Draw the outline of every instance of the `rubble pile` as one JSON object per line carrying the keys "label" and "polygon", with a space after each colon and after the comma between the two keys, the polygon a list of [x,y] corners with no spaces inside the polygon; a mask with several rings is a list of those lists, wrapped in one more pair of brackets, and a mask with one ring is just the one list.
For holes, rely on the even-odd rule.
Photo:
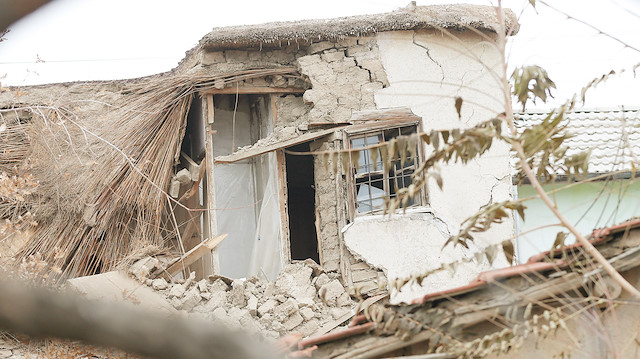
{"label": "rubble pile", "polygon": [[274,282],[269,282],[253,277],[244,280],[215,276],[195,282],[193,273],[187,280],[170,283],[161,278],[152,280],[147,279],[145,283],[168,300],[174,308],[201,316],[209,320],[221,322],[233,328],[238,328],[270,338],[278,338],[289,333],[297,332],[307,336],[312,335],[325,324],[334,321],[350,312],[356,304],[345,290],[336,273],[327,273],[312,260],[289,264],[284,268]]}

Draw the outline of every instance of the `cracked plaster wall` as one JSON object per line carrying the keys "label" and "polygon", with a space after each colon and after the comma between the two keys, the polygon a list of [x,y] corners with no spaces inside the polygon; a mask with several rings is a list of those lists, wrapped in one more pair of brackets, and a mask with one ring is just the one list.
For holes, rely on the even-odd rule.
{"label": "cracked plaster wall", "polygon": [[[417,115],[423,117],[423,131],[470,127],[503,111],[503,96],[498,82],[490,75],[490,71],[499,71],[500,56],[490,43],[479,35],[471,33],[454,33],[456,40],[435,31],[377,33],[376,40],[389,85],[375,92],[375,102],[378,108],[409,107]],[[429,185],[429,203],[432,213],[414,214],[404,217],[356,219],[355,223],[344,232],[346,246],[371,264],[385,270],[390,280],[438,267],[444,262],[452,262],[479,249],[472,246],[470,250],[441,248],[449,233],[456,234],[462,222],[481,208],[491,203],[511,198],[511,184],[509,168],[509,151],[506,145],[496,144],[485,156],[464,166],[458,164],[443,166],[444,190],[440,191],[434,182]],[[489,268],[486,263],[479,267],[475,265],[460,265],[453,277],[448,273],[442,272],[427,279],[423,287],[407,287],[392,297],[394,301],[410,300],[423,294],[467,284],[481,271]],[[477,235],[476,245],[483,246],[502,241],[513,236],[513,218],[495,226],[489,232]],[[454,108],[455,96],[461,96],[464,100],[460,120]],[[493,266],[506,266],[506,261],[500,256]],[[447,230],[437,230],[436,221],[441,221],[440,227]]]}
{"label": "cracked plaster wall", "polygon": [[[301,86],[303,80],[312,86],[303,96],[285,96],[276,99],[279,114],[275,130],[305,132],[310,124],[342,123],[349,120],[353,111],[409,106],[416,115],[423,117],[423,130],[469,127],[502,111],[503,103],[499,85],[488,72],[499,69],[500,58],[490,43],[480,36],[469,32],[455,33],[455,40],[435,31],[382,32],[372,37],[350,38],[335,42],[322,41],[301,50],[293,46],[271,51],[222,51],[203,53],[190,71],[227,72],[251,67],[298,66],[305,79],[266,78],[253,80],[245,85],[262,86]],[[461,249],[440,251],[449,233],[457,232],[462,221],[488,203],[504,200],[511,197],[507,146],[495,146],[488,155],[465,166],[454,165],[443,168],[444,192],[430,185],[429,198],[431,213],[414,214],[408,217],[381,218],[355,223],[344,233],[345,243],[351,251],[371,264],[384,270],[391,279],[432,268],[465,255]],[[318,233],[321,239],[322,265],[329,270],[339,270],[340,252],[340,235],[337,223],[336,196],[345,195],[336,189],[335,176],[316,158],[316,197]],[[454,278],[444,272],[429,279],[427,286],[406,291],[396,296],[394,300],[408,300],[420,294],[466,283],[486,267],[460,266]],[[478,245],[484,245],[513,236],[513,226],[510,220],[477,238]],[[462,119],[458,118],[453,105],[455,96],[463,97]],[[335,143],[327,143],[316,150],[334,148]]]}

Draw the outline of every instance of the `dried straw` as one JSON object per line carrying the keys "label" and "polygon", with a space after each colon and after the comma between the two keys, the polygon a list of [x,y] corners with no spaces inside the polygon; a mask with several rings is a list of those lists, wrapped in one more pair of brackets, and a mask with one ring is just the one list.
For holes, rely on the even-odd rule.
{"label": "dried straw", "polygon": [[[196,93],[222,84],[227,85],[247,79],[272,75],[296,76],[296,68],[283,68],[247,70],[214,77],[208,76],[188,77],[184,76],[158,77],[125,84],[120,92],[117,105],[107,107],[91,102],[84,110],[70,105],[29,107],[34,117],[29,126],[31,140],[26,147],[14,143],[20,135],[19,126],[14,126],[16,134],[6,141],[16,148],[3,157],[0,149],[0,171],[16,163],[24,163],[31,157],[34,162],[31,171],[40,182],[37,194],[28,199],[39,223],[35,229],[33,237],[21,252],[18,261],[40,252],[52,267],[61,269],[62,277],[86,275],[114,269],[127,256],[145,246],[163,246],[177,234],[168,220],[166,193],[172,172],[179,156],[189,110],[193,97]],[[97,98],[101,89],[96,88]]]}

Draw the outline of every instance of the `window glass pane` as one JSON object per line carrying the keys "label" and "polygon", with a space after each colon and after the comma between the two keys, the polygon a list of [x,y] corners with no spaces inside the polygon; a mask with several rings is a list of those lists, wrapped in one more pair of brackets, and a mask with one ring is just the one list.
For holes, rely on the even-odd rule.
{"label": "window glass pane", "polygon": [[[356,169],[356,173],[364,173],[374,171],[374,166],[372,160],[369,149],[360,151],[359,161],[358,165]],[[375,135],[373,136],[368,136],[359,138],[355,138],[351,140],[352,148],[360,148],[369,146],[374,145],[380,143],[379,135]],[[378,154],[378,158],[376,166],[376,170],[382,170],[382,160]],[[379,154],[379,150],[377,150]]]}
{"label": "window glass pane", "polygon": [[[383,189],[378,188],[374,185],[378,184],[377,182],[372,185],[364,184],[360,184],[357,196],[358,212],[361,213],[372,212],[370,211],[380,210],[384,208],[384,201],[385,193]],[[377,181],[379,182],[379,186],[382,187],[382,181]]]}

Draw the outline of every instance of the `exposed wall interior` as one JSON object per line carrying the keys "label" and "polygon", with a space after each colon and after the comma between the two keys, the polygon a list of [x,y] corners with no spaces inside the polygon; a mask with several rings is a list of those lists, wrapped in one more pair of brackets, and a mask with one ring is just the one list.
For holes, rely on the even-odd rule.
{"label": "exposed wall interior", "polygon": [[[256,241],[262,239],[259,234],[260,224],[265,203],[269,203],[265,195],[270,192],[269,182],[273,164],[268,159],[269,155],[227,164],[218,164],[214,166],[217,233],[227,233],[228,237],[218,246],[218,252],[221,274],[234,278],[248,277],[253,249]],[[273,129],[273,121],[271,117],[269,96],[239,95],[214,95],[215,111],[213,129],[213,157],[231,154],[241,147],[251,145],[269,134]]]}

